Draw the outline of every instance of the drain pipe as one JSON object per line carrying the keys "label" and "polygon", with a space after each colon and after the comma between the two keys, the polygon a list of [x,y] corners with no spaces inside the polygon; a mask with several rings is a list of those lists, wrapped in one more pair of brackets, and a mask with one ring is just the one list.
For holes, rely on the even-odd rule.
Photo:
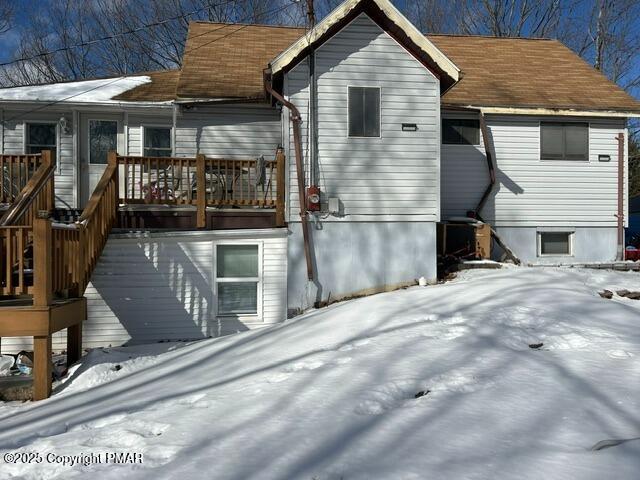
{"label": "drain pipe", "polygon": [[288,101],[280,94],[274,90],[271,83],[270,72],[266,70],[264,80],[264,86],[267,92],[272,96],[291,112],[290,118],[293,123],[293,132],[295,152],[295,157],[298,191],[301,224],[303,236],[305,258],[307,269],[307,277],[309,281],[314,281],[314,274],[309,241],[308,217],[306,207],[306,203],[305,184],[302,153],[301,135],[300,128],[302,121],[300,113],[294,104]]}
{"label": "drain pipe", "polygon": [[[487,201],[494,188],[496,182],[495,163],[494,161],[495,157],[489,137],[489,134],[484,113],[481,109],[479,112],[479,121],[485,149],[485,155],[489,172],[490,180],[474,212],[477,219],[485,223],[480,213]],[[521,261],[502,239],[493,227],[490,225],[491,236],[502,249],[508,258],[512,260],[516,265],[520,265]]]}
{"label": "drain pipe", "polygon": [[496,178],[494,162],[494,155],[489,140],[489,136],[484,113],[480,111],[479,116],[479,120],[485,151],[485,155],[490,177],[490,182],[483,194],[475,210],[476,217],[480,218],[480,213],[494,188],[496,182]]}
{"label": "drain pipe", "polygon": [[625,160],[624,156],[625,144],[625,137],[624,133],[619,133],[617,137],[618,143],[618,211],[616,216],[617,218],[617,260],[624,261],[624,209],[625,179]]}

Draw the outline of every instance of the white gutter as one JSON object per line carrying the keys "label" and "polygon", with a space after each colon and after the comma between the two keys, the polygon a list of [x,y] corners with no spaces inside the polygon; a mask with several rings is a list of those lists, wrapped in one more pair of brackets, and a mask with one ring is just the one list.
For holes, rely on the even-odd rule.
{"label": "white gutter", "polygon": [[4,99],[0,98],[0,104],[13,105],[38,105],[55,107],[57,106],[78,107],[84,107],[91,108],[96,106],[111,107],[142,107],[147,108],[151,107],[166,108],[171,108],[173,101],[155,102],[124,101],[84,102],[61,101],[53,100],[18,100]]}
{"label": "white gutter", "polygon": [[529,107],[490,107],[473,105],[459,106],[442,103],[442,110],[453,109],[468,109],[479,110],[486,114],[532,115],[542,116],[546,115],[553,116],[604,117],[616,117],[625,118],[640,117],[640,111],[592,110],[560,109]]}

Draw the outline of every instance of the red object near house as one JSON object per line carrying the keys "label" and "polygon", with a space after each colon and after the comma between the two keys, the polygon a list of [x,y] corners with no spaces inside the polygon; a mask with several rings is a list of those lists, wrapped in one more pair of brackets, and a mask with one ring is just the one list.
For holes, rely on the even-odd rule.
{"label": "red object near house", "polygon": [[625,260],[638,261],[640,261],[640,249],[633,247],[627,247],[625,250]]}

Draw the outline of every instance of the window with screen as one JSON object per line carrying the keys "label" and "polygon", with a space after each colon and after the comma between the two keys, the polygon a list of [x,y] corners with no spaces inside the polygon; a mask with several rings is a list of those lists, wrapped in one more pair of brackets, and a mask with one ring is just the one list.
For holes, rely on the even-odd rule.
{"label": "window with screen", "polygon": [[376,87],[348,87],[348,135],[351,137],[380,137],[380,88]]}
{"label": "window with screen", "polygon": [[118,125],[117,121],[95,120],[89,120],[89,162],[92,164],[107,164],[108,151],[117,151],[117,129]]}
{"label": "window with screen", "polygon": [[588,160],[588,132],[589,128],[587,123],[572,123],[542,122],[540,127],[541,133],[541,159],[546,160]]}
{"label": "window with screen", "polygon": [[572,254],[572,240],[573,232],[539,232],[539,255],[557,255],[564,256]]}
{"label": "window with screen", "polygon": [[460,119],[446,118],[442,120],[442,143],[452,145],[478,145],[480,141],[479,126],[479,120],[475,119]]}
{"label": "window with screen", "polygon": [[172,156],[171,127],[144,127],[144,156],[153,157],[168,157]]}
{"label": "window with screen", "polygon": [[217,307],[218,315],[258,314],[258,292],[260,280],[259,275],[259,246],[254,244],[222,244],[216,246],[216,267]]}
{"label": "window with screen", "polygon": [[28,123],[26,126],[26,154],[36,154],[41,153],[42,150],[52,150],[52,159],[56,159],[57,147],[57,123]]}

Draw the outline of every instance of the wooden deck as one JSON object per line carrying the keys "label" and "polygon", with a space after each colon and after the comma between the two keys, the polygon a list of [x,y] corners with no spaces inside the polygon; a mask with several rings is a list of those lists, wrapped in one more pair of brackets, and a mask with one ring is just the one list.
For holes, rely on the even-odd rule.
{"label": "wooden deck", "polygon": [[118,156],[116,152],[109,152],[107,166],[89,201],[76,222],[64,224],[54,223],[50,218],[54,208],[54,165],[50,151],[43,151],[41,155],[0,155],[0,172],[2,176],[0,204],[9,205],[2,213],[0,221],[0,336],[32,336],[34,340],[34,399],[47,398],[51,390],[51,334],[67,328],[69,362],[77,360],[81,353],[82,322],[86,319],[86,302],[84,292],[112,228],[132,230],[165,229],[177,230],[267,228],[284,226],[285,157],[280,148],[274,161],[215,159],[199,155],[194,158],[169,158]]}

